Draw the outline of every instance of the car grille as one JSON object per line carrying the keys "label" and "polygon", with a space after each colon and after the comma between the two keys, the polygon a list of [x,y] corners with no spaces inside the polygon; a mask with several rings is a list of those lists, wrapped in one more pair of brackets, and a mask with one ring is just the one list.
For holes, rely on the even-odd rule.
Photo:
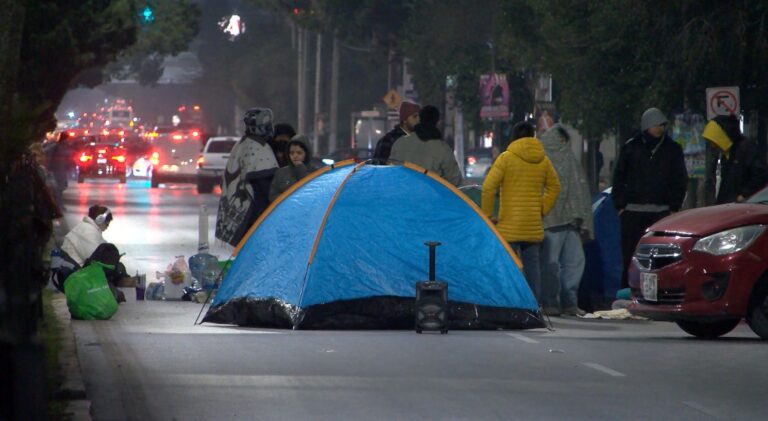
{"label": "car grille", "polygon": [[671,305],[675,305],[682,304],[684,300],[685,296],[685,288],[669,288],[667,289],[659,289],[657,293],[657,301],[648,301],[641,298],[638,300],[642,303],[646,304]]}
{"label": "car grille", "polygon": [[640,244],[635,252],[634,259],[638,266],[644,270],[655,270],[660,269],[676,262],[682,259],[682,252],[679,246],[671,244]]}

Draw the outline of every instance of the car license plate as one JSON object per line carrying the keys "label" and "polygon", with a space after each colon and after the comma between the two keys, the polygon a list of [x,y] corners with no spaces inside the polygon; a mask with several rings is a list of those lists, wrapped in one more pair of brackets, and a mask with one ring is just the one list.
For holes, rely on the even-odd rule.
{"label": "car license plate", "polygon": [[645,300],[652,301],[657,301],[658,281],[658,275],[655,273],[650,273],[644,272],[640,274],[641,276],[641,286],[642,294]]}
{"label": "car license plate", "polygon": [[97,164],[105,164],[107,161],[107,159],[105,158],[98,158],[97,160]]}

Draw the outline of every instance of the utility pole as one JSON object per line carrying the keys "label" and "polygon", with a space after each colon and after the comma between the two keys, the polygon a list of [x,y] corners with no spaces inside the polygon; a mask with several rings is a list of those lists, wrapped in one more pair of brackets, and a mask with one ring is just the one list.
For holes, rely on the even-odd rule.
{"label": "utility pole", "polygon": [[321,90],[322,55],[322,43],[323,37],[321,33],[318,33],[316,38],[316,50],[315,73],[314,100],[314,124],[313,147],[315,152],[319,154],[320,150],[319,139],[320,124]]}
{"label": "utility pole", "polygon": [[339,54],[339,45],[338,38],[334,35],[333,42],[331,63],[331,84],[330,113],[329,117],[330,123],[329,148],[329,152],[335,151],[337,147],[338,121],[338,91],[339,69],[339,63],[340,59]]}

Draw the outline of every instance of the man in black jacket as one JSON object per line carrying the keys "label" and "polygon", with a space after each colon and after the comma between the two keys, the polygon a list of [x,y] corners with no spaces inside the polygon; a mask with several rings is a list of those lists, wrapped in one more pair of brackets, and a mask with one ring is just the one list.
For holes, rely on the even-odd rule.
{"label": "man in black jacket", "polygon": [[[765,158],[758,153],[756,145],[742,136],[739,126],[739,120],[734,116],[717,116],[707,124],[702,135],[718,149],[720,155],[712,167],[712,172],[709,176],[710,185],[714,185],[714,196],[718,204],[744,201],[766,184],[767,171]],[[719,183],[716,179],[719,174]]]}
{"label": "man in black jacket", "polygon": [[419,114],[421,107],[417,104],[408,100],[404,100],[400,103],[399,110],[399,117],[400,123],[392,130],[383,136],[377,143],[373,156],[373,162],[377,164],[386,164],[390,156],[392,147],[396,140],[411,133],[419,122]]}
{"label": "man in black jacket", "polygon": [[658,108],[650,108],[644,112],[641,118],[641,132],[627,142],[621,149],[614,173],[612,195],[615,206],[619,213],[621,222],[622,251],[624,267],[622,279],[622,288],[627,288],[627,269],[637,244],[647,228],[657,221],[673,212],[679,211],[685,197],[688,179],[682,148],[666,134],[668,119]]}

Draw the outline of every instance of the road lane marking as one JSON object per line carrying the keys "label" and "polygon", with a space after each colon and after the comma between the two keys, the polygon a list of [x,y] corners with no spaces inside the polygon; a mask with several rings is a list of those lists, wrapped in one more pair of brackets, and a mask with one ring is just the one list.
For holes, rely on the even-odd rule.
{"label": "road lane marking", "polygon": [[714,418],[721,418],[715,412],[694,401],[682,401],[682,404],[706,414]]}
{"label": "road lane marking", "polygon": [[622,373],[597,363],[581,363],[591,368],[609,375],[613,377],[625,377],[626,375]]}
{"label": "road lane marking", "polygon": [[533,344],[540,343],[536,340],[532,339],[520,334],[514,333],[506,333],[507,335],[527,343]]}

